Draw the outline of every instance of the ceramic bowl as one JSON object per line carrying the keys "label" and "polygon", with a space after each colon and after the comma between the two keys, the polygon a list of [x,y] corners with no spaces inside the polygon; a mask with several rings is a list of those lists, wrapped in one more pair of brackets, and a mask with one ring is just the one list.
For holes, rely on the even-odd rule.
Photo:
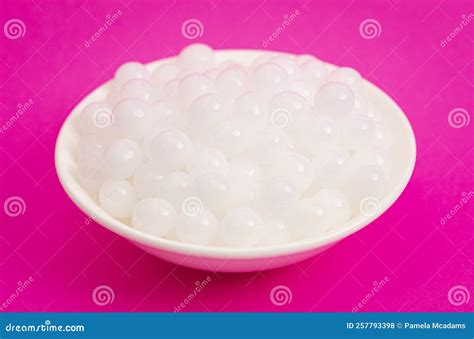
{"label": "ceramic bowl", "polygon": [[[87,96],[74,108],[65,121],[60,131],[55,148],[55,165],[61,184],[68,195],[79,208],[104,227],[130,241],[147,252],[161,259],[180,265],[203,270],[229,272],[244,272],[264,270],[290,265],[318,254],[342,239],[351,235],[369,224],[387,210],[399,197],[409,181],[415,165],[416,147],[413,130],[403,111],[389,96],[370,82],[363,80],[363,91],[379,108],[392,131],[394,143],[392,158],[393,167],[385,196],[381,200],[377,213],[365,215],[361,214],[352,218],[345,224],[323,238],[309,238],[289,243],[274,246],[247,248],[229,248],[194,245],[152,236],[135,229],[109,215],[88,193],[79,183],[76,173],[76,165],[73,154],[79,138],[77,126],[77,119],[84,106],[91,102],[104,100],[111,82],[105,83]],[[216,52],[217,62],[231,60],[246,64],[250,64],[254,58],[260,55],[263,51],[253,50],[225,50]],[[146,67],[152,70],[167,59],[149,63]],[[334,68],[333,64],[327,67]]]}

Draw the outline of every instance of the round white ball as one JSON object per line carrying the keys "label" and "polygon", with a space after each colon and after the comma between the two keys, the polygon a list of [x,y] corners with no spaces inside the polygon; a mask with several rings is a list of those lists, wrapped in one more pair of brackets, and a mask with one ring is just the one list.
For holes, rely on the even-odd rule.
{"label": "round white ball", "polygon": [[187,108],[193,101],[202,95],[215,92],[214,82],[207,76],[203,74],[196,73],[192,73],[187,75],[179,81],[177,88],[177,94],[183,107]]}
{"label": "round white ball", "polygon": [[140,200],[135,206],[133,210],[132,220],[132,224],[134,228],[154,236],[161,237],[168,235],[173,228],[175,227],[177,219],[177,213],[171,204],[163,199],[155,198]]}
{"label": "round white ball", "polygon": [[114,77],[113,83],[116,88],[120,88],[128,81],[132,79],[149,79],[150,75],[145,66],[138,62],[128,62],[121,65],[116,71]]}
{"label": "round white ball", "polygon": [[147,162],[140,165],[137,169],[134,174],[133,181],[133,187],[138,197],[142,199],[156,197],[160,194],[160,183],[164,177],[156,169],[151,162]]}
{"label": "round white ball", "polygon": [[251,247],[257,245],[260,241],[264,232],[264,224],[259,214],[250,208],[246,207],[241,207],[232,209],[226,213],[221,223],[221,234],[223,243],[228,246],[233,247]]}
{"label": "round white ball", "polygon": [[186,243],[201,245],[210,245],[215,241],[218,235],[219,227],[218,221],[214,214],[207,210],[202,210],[201,212],[195,215],[180,215],[176,228],[176,233],[179,240]]}
{"label": "round white ball", "polygon": [[104,153],[104,159],[105,171],[109,177],[116,179],[125,179],[131,177],[142,161],[142,151],[140,145],[134,141],[129,139],[117,139],[108,146]]}
{"label": "round white ball", "polygon": [[175,207],[177,211],[181,210],[183,202],[185,199],[193,195],[193,178],[188,173],[184,172],[171,172],[163,177],[163,179],[159,183],[159,187],[160,197],[168,201]]}
{"label": "round white ball", "polygon": [[191,156],[190,160],[187,165],[187,169],[189,173],[195,176],[208,173],[214,173],[219,174],[224,176],[227,175],[229,167],[226,157],[223,153],[216,149],[210,148],[200,148]]}
{"label": "round white ball", "polygon": [[230,195],[229,194],[229,187],[228,183],[227,178],[221,175],[214,173],[210,173],[197,176],[194,180],[194,189],[198,197],[202,200],[204,207],[212,211],[218,215],[220,215],[226,207],[227,207]]}
{"label": "round white ball", "polygon": [[147,151],[151,160],[156,168],[163,174],[183,169],[188,162],[193,152],[193,144],[189,137],[181,131],[177,129],[167,129],[160,132],[150,139],[149,145],[147,147]]}
{"label": "round white ball", "polygon": [[350,203],[348,199],[340,190],[334,189],[323,189],[316,193],[313,198],[323,207],[325,213],[324,226],[330,229],[336,228],[343,225],[344,223],[348,221],[351,215],[351,207]]}
{"label": "round white ball", "polygon": [[114,107],[113,112],[114,120],[113,127],[117,136],[123,138],[127,138],[140,140],[148,133],[151,131],[153,124],[153,117],[150,111],[150,106],[141,100],[134,98],[129,98],[122,100]]}
{"label": "round white ball", "polygon": [[281,153],[276,157],[269,171],[271,176],[278,177],[285,177],[294,184],[298,192],[304,192],[310,187],[314,179],[314,170],[311,161],[303,155],[295,152]]}
{"label": "round white ball", "polygon": [[354,104],[354,95],[351,89],[345,84],[338,82],[329,82],[320,87],[318,91],[316,92],[314,100],[314,105],[317,113],[327,115],[336,118],[340,118],[351,112]]}
{"label": "round white ball", "polygon": [[124,219],[130,217],[136,201],[136,195],[131,184],[127,181],[123,180],[107,180],[101,185],[99,193],[99,201],[102,208],[112,216],[119,219]]}
{"label": "round white ball", "polygon": [[110,131],[114,122],[114,118],[110,104],[106,102],[93,102],[84,107],[79,117],[79,128],[82,135],[97,135],[105,136],[110,135]]}
{"label": "round white ball", "polygon": [[212,68],[214,64],[215,57],[212,48],[205,44],[195,43],[197,44],[192,44],[186,47],[180,52],[179,57],[179,62],[184,68],[191,69],[195,71],[203,71]]}
{"label": "round white ball", "polygon": [[131,79],[125,83],[122,87],[120,91],[120,99],[133,98],[139,99],[146,102],[152,99],[153,93],[153,88],[151,84],[147,80],[141,79]]}

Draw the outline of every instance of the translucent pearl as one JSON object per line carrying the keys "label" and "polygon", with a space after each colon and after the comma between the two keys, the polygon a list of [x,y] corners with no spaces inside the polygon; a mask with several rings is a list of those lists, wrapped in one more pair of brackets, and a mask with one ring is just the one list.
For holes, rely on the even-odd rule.
{"label": "translucent pearl", "polygon": [[188,173],[182,172],[171,172],[163,177],[163,178],[159,183],[159,187],[160,197],[166,200],[172,204],[177,211],[181,211],[183,202],[186,198],[193,196],[193,181],[192,177]]}
{"label": "translucent pearl", "polygon": [[246,70],[242,67],[238,66],[232,66],[225,69],[219,73],[216,79],[216,86],[218,93],[228,100],[234,100],[238,96],[242,94],[247,90],[247,86],[249,75]]}
{"label": "translucent pearl", "polygon": [[110,143],[108,140],[103,137],[100,137],[96,135],[88,135],[87,138],[81,138],[78,142],[76,154],[76,160],[80,161],[82,159],[87,157],[92,156],[99,158],[103,158],[103,153]]}
{"label": "translucent pearl", "polygon": [[142,151],[139,145],[135,141],[128,139],[117,139],[108,146],[104,153],[104,159],[105,171],[107,175],[114,179],[125,179],[132,176],[142,161]]}
{"label": "translucent pearl", "polygon": [[242,129],[260,130],[265,127],[268,123],[268,116],[265,111],[255,92],[248,92],[241,95],[234,101],[232,108],[232,118],[235,123]]}
{"label": "translucent pearl", "polygon": [[340,190],[334,189],[322,189],[313,197],[323,208],[325,212],[325,218],[324,223],[325,227],[330,228],[334,228],[343,225],[347,221],[348,221],[351,215],[351,208],[350,203],[347,198]]}
{"label": "translucent pearl", "polygon": [[203,44],[193,44],[186,47],[180,52],[179,57],[179,61],[181,65],[185,68],[192,69],[198,71],[203,71],[212,68],[214,64],[214,53],[211,47],[207,45]]}
{"label": "translucent pearl", "polygon": [[155,198],[151,198],[149,199],[145,199],[138,202],[133,209],[132,222],[133,227],[148,234],[159,237],[167,236],[175,226],[177,219],[177,213],[171,204],[163,199]]}
{"label": "translucent pearl", "polygon": [[178,99],[179,95],[179,85],[181,80],[177,78],[175,79],[170,81],[165,84],[163,88],[161,93],[158,93],[158,99],[171,101],[171,100],[175,101]]}
{"label": "translucent pearl", "polygon": [[177,88],[178,96],[182,102],[185,107],[189,106],[193,101],[202,95],[215,92],[215,88],[212,79],[205,75],[197,73],[192,73],[187,75],[179,81],[179,84]]}
{"label": "translucent pearl", "polygon": [[315,86],[319,86],[328,75],[328,70],[324,63],[317,59],[311,59],[313,60],[308,60],[302,63],[300,67],[303,78],[311,82]]}
{"label": "translucent pearl", "polygon": [[272,57],[268,62],[273,63],[279,66],[285,70],[289,77],[293,78],[297,78],[301,76],[301,72],[299,68],[299,66],[295,58],[290,56],[284,55],[279,55]]}
{"label": "translucent pearl", "polygon": [[151,111],[153,115],[155,122],[155,127],[162,129],[172,128],[178,126],[182,124],[182,117],[178,108],[174,103],[167,101],[156,101],[151,104]]}
{"label": "translucent pearl", "polygon": [[129,98],[121,101],[113,108],[114,122],[113,127],[117,136],[121,137],[139,140],[151,131],[153,123],[153,117],[150,111],[150,107],[147,103],[135,98]]}
{"label": "translucent pearl", "polygon": [[120,100],[120,88],[116,88],[113,84],[109,90],[104,101],[111,107],[114,107]]}
{"label": "translucent pearl", "polygon": [[189,160],[193,150],[193,145],[188,136],[181,131],[176,129],[168,129],[160,132],[155,136],[151,138],[150,142],[147,148],[150,158],[153,162],[154,165],[163,175],[172,171],[178,171],[184,168],[186,164]]}
{"label": "translucent pearl", "polygon": [[250,153],[251,157],[257,160],[261,163],[267,164],[273,160],[276,154],[283,152],[290,151],[292,148],[292,144],[290,139],[286,133],[281,129],[274,126],[268,126],[257,134],[255,137],[254,145]]}
{"label": "translucent pearl", "polygon": [[101,185],[99,193],[99,201],[102,208],[112,216],[119,219],[124,219],[130,217],[134,206],[136,202],[136,196],[132,186],[128,181],[122,180],[107,180]]}
{"label": "translucent pearl", "polygon": [[210,131],[208,138],[209,142],[212,146],[217,148],[221,150],[230,157],[235,156],[243,152],[248,146],[251,142],[249,133],[248,129],[242,128],[232,120],[230,121],[225,121],[213,127]]}
{"label": "translucent pearl", "polygon": [[381,121],[381,113],[379,107],[374,104],[375,103],[369,102],[369,108],[368,112],[365,113],[370,119],[374,121],[374,123],[380,123]]}
{"label": "translucent pearl", "polygon": [[264,235],[260,241],[259,245],[265,246],[269,246],[283,244],[289,242],[291,238],[290,228],[284,223],[280,221],[273,220],[265,222],[264,231]]}
{"label": "translucent pearl", "polygon": [[274,55],[275,57],[275,53],[262,53],[262,54],[255,58],[252,63],[252,68],[254,68],[254,69],[263,64],[268,62]]}
{"label": "translucent pearl", "polygon": [[362,86],[362,80],[360,75],[355,69],[347,67],[340,67],[331,72],[329,76],[329,81],[338,82],[344,83],[352,89],[352,90],[357,92],[361,90]]}
{"label": "translucent pearl", "polygon": [[214,242],[218,235],[219,227],[218,222],[214,214],[207,210],[204,210],[196,215],[181,215],[176,226],[176,231],[178,239],[186,243],[202,245],[208,245]]}
{"label": "translucent pearl", "polygon": [[357,209],[361,200],[366,197],[371,197],[381,199],[383,195],[386,183],[386,178],[381,167],[374,165],[369,165],[367,166],[363,166],[353,171],[349,178],[350,185],[345,188],[345,190],[350,198],[356,203]]}
{"label": "translucent pearl", "polygon": [[149,101],[152,97],[153,93],[153,89],[151,84],[147,80],[139,79],[133,79],[126,82],[122,87],[120,93],[120,98],[123,99],[130,98],[134,98],[139,99],[143,101]]}
{"label": "translucent pearl", "polygon": [[354,104],[353,108],[352,113],[365,115],[369,117],[371,117],[371,111],[370,104],[367,98],[363,97],[365,96],[359,92],[354,92]]}
{"label": "translucent pearl", "polygon": [[144,163],[138,167],[134,174],[133,181],[133,187],[138,197],[142,199],[147,198],[157,197],[160,192],[160,183],[164,178],[153,166],[151,162],[146,162],[148,163]]}
{"label": "translucent pearl", "polygon": [[305,118],[309,118],[310,114],[310,109],[309,104],[304,97],[294,92],[288,91],[277,93],[270,101],[268,107],[270,114],[270,123],[275,126],[282,128],[291,126],[294,122]]}
{"label": "translucent pearl", "polygon": [[262,176],[261,170],[258,165],[258,164],[254,162],[249,159],[243,158],[235,158],[230,161],[229,168],[229,177],[233,178],[234,177],[241,177],[247,179],[258,181],[261,180]]}
{"label": "translucent pearl", "polygon": [[252,204],[255,202],[259,195],[260,189],[260,184],[262,175],[259,166],[254,162],[248,159],[240,158],[235,158],[230,162],[228,178],[230,195],[230,203],[235,206],[240,206]]}
{"label": "translucent pearl", "polygon": [[315,108],[318,113],[330,116],[336,118],[342,117],[351,112],[354,104],[354,97],[353,93],[349,87],[342,83],[334,82],[329,82],[320,87],[315,95],[314,104]]}
{"label": "translucent pearl", "polygon": [[313,165],[315,169],[315,178],[322,187],[327,188],[331,188],[340,187],[346,184],[348,175],[349,175],[352,169],[352,162],[349,154],[345,149],[338,147],[332,147],[330,148],[322,149],[318,152],[315,152],[313,159]]}
{"label": "translucent pearl", "polygon": [[305,99],[308,103],[312,103],[314,100],[314,96],[316,92],[317,87],[313,86],[311,82],[307,80],[303,79],[298,79],[300,80],[294,80],[291,84],[290,91],[292,91],[296,93],[305,98]]}
{"label": "translucent pearl", "polygon": [[114,119],[111,106],[105,102],[93,102],[84,107],[79,117],[79,126],[81,134],[84,135],[96,134],[105,135],[110,134],[111,127],[113,123]]}
{"label": "translucent pearl", "polygon": [[222,220],[221,227],[222,240],[225,245],[232,247],[251,247],[257,245],[263,236],[264,228],[264,224],[260,216],[253,210],[247,207],[238,207],[230,210]]}
{"label": "translucent pearl", "polygon": [[366,147],[374,142],[375,134],[374,136],[375,127],[374,122],[370,118],[365,115],[357,114],[351,114],[344,118],[341,124],[343,143],[348,149],[352,150],[356,150],[363,147]]}
{"label": "translucent pearl", "polygon": [[287,78],[287,74],[283,68],[273,63],[269,62],[260,65],[254,70],[252,75],[251,82],[254,90],[261,93],[266,93],[271,94],[276,92],[282,88]]}
{"label": "translucent pearl", "polygon": [[310,186],[314,179],[314,170],[311,161],[301,154],[292,152],[280,154],[275,160],[270,170],[271,175],[277,177],[287,177],[295,186],[298,192],[305,192]]}
{"label": "translucent pearl", "polygon": [[207,94],[199,97],[192,102],[188,115],[189,127],[196,133],[207,133],[209,128],[211,128],[217,124],[225,121],[228,116],[227,113],[224,109],[222,98],[215,94]]}
{"label": "translucent pearl", "polygon": [[313,55],[307,54],[304,54],[296,56],[296,60],[298,64],[298,65],[302,66],[301,65],[308,61],[317,60]]}
{"label": "translucent pearl", "polygon": [[187,169],[189,173],[195,176],[208,173],[214,173],[226,176],[228,172],[229,166],[226,157],[223,153],[216,149],[210,148],[200,148],[191,156],[190,160],[187,165]]}
{"label": "translucent pearl", "polygon": [[177,76],[180,71],[179,64],[172,62],[168,62],[158,66],[153,72],[151,78],[151,82],[155,87],[159,88],[163,88],[165,84],[172,80]]}
{"label": "translucent pearl", "polygon": [[260,182],[255,180],[240,176],[234,177],[229,177],[228,183],[229,189],[229,204],[233,206],[253,206],[259,196],[261,188]]}
{"label": "translucent pearl", "polygon": [[267,219],[272,219],[278,216],[284,215],[289,206],[299,198],[299,194],[297,188],[291,181],[286,178],[270,178],[265,180],[262,187],[260,195],[260,209]]}
{"label": "translucent pearl", "polygon": [[325,233],[325,224],[326,212],[321,203],[313,198],[304,198],[292,204],[285,218],[285,222],[289,225],[291,225],[292,235],[294,240],[311,237],[323,237]]}
{"label": "translucent pearl", "polygon": [[120,88],[128,81],[132,79],[147,79],[151,76],[144,65],[138,62],[128,62],[123,64],[116,70],[113,83],[116,88]]}
{"label": "translucent pearl", "polygon": [[389,150],[391,147],[393,143],[393,138],[391,130],[385,125],[379,124],[381,123],[376,123],[374,129],[375,141],[375,145],[380,148],[385,150]]}
{"label": "translucent pearl", "polygon": [[386,151],[379,147],[369,146],[370,147],[360,149],[356,152],[353,157],[354,161],[358,166],[375,165],[379,167],[383,170],[385,177],[388,178],[393,164],[392,163],[389,152]]}
{"label": "translucent pearl", "polygon": [[229,198],[229,188],[227,179],[223,176],[218,174],[212,173],[208,173],[196,177],[194,181],[194,188],[197,195],[202,201],[205,208],[207,208],[220,216],[224,209],[227,205]]}
{"label": "translucent pearl", "polygon": [[298,146],[305,152],[314,155],[321,150],[321,148],[333,146],[340,136],[339,126],[335,120],[325,115],[316,115],[313,119],[307,120],[302,120],[299,124],[297,128],[293,131],[294,139]]}
{"label": "translucent pearl", "polygon": [[207,71],[202,74],[204,74],[214,81],[216,80],[221,70],[217,68],[212,68],[214,69],[207,70]]}
{"label": "translucent pearl", "polygon": [[93,193],[95,195],[99,190],[100,186],[105,179],[103,168],[104,167],[102,154],[97,154],[91,153],[89,154],[85,154],[79,159],[77,163],[77,167],[78,179],[81,184],[89,193]]}

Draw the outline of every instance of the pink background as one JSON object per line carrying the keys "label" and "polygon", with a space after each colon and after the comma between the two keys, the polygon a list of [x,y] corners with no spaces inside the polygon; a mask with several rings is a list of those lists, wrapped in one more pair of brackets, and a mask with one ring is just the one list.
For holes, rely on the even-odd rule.
{"label": "pink background", "polygon": [[[199,1],[168,2],[128,0],[118,1],[73,1],[69,4],[45,0],[0,0],[0,21],[2,28],[9,19],[20,19],[26,27],[24,36],[11,40],[0,30],[0,124],[4,125],[14,115],[18,105],[33,100],[30,109],[0,134],[0,204],[13,195],[22,198],[27,209],[20,216],[10,217],[0,208],[0,306],[16,291],[19,281],[34,280],[4,311],[173,311],[194,288],[195,281],[210,277],[211,281],[184,310],[193,311],[349,311],[371,291],[374,282],[388,278],[388,282],[360,311],[473,311],[473,301],[466,298],[474,289],[472,269],[474,198],[464,205],[444,225],[439,220],[453,209],[465,193],[473,191],[473,122],[453,128],[448,122],[448,113],[455,108],[464,109],[464,117],[469,118],[473,111],[473,39],[474,19],[443,48],[440,44],[461,22],[461,16],[473,13],[474,9],[469,1],[306,1]],[[55,141],[59,128],[70,111],[88,92],[110,78],[118,65],[127,60],[146,62],[172,55],[191,42],[205,42],[216,48],[262,48],[262,42],[282,23],[284,15],[293,13],[297,8],[301,13],[267,48],[298,53],[310,53],[330,62],[354,67],[392,96],[404,110],[413,125],[417,137],[418,157],[414,176],[402,196],[389,211],[372,224],[318,256],[290,267],[265,272],[242,274],[216,274],[183,268],[151,257],[121,238],[94,223],[86,225],[85,215],[65,196],[55,172],[53,158]],[[194,40],[186,39],[181,32],[181,24],[192,17],[203,24],[203,35]],[[272,287],[285,284],[291,291],[292,301],[282,306],[273,305],[269,296]],[[108,285],[114,292],[114,301],[102,307],[93,303],[92,292],[99,285]],[[105,23],[106,15],[119,11],[123,14],[89,48],[83,43]],[[372,39],[362,38],[358,27],[366,19],[376,19],[381,27],[380,35]],[[458,306],[449,301],[448,290],[459,285],[464,287],[465,302]]]}

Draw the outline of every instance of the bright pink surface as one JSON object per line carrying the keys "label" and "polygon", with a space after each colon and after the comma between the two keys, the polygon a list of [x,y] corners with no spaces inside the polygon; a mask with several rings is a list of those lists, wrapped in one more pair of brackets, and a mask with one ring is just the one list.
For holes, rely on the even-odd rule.
{"label": "bright pink surface", "polygon": [[[0,30],[0,115],[0,203],[15,195],[24,200],[26,208],[23,215],[9,216],[0,208],[0,306],[5,311],[172,311],[193,291],[196,281],[211,280],[184,310],[195,311],[350,311],[372,290],[374,281],[389,280],[365,304],[360,311],[473,311],[473,300],[467,298],[474,290],[472,267],[474,198],[457,208],[463,192],[473,194],[473,122],[459,121],[449,124],[448,113],[458,107],[467,119],[473,111],[473,6],[469,1],[384,1],[266,2],[190,1],[162,3],[147,1],[92,1],[61,4],[57,1],[1,0],[0,22],[2,26],[10,19],[20,19],[26,27],[25,35],[12,40]],[[156,259],[96,224],[84,222],[86,217],[67,197],[60,185],[54,169],[53,156],[55,140],[60,126],[70,111],[88,92],[110,78],[118,64],[131,59],[147,62],[174,54],[192,41],[206,42],[216,48],[262,48],[263,41],[296,9],[300,13],[267,48],[298,53],[310,53],[330,62],[354,67],[392,96],[406,113],[416,131],[418,158],[413,178],[402,196],[389,211],[369,226],[316,257],[286,268],[255,274],[216,274],[183,268]],[[189,41],[181,32],[182,22],[193,17],[203,24],[203,36]],[[105,284],[113,290],[115,297],[112,303],[101,307],[92,300],[93,289]],[[292,301],[280,307],[272,303],[269,292],[277,285],[286,285],[292,294]],[[380,35],[371,39],[362,38],[358,27],[366,19],[376,19],[381,27]],[[106,14],[122,13],[100,37],[87,48],[84,43],[106,22]],[[29,109],[5,129],[6,124],[15,114],[18,104],[24,104],[32,99]],[[33,281],[12,300],[10,294],[16,293],[19,281],[26,281],[31,276]],[[447,298],[449,290],[457,285],[464,299]],[[470,14],[472,19],[459,31],[454,31],[462,22],[461,16]],[[442,48],[439,43],[452,32],[455,37]],[[452,210],[454,214],[446,223],[439,220]]]}

